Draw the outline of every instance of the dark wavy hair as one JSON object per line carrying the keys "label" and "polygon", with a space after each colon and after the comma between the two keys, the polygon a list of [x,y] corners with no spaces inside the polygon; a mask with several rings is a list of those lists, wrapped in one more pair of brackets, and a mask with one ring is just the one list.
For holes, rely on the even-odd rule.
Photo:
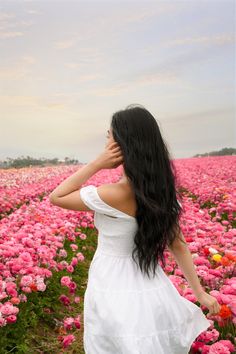
{"label": "dark wavy hair", "polygon": [[112,115],[111,122],[111,126],[114,139],[119,145],[123,155],[123,167],[134,191],[137,205],[136,215],[135,215],[138,225],[138,229],[134,238],[135,247],[132,253],[132,257],[135,262],[134,255],[138,256],[138,260],[141,271],[143,271],[149,276],[151,265],[155,276],[156,267],[160,258],[165,268],[166,264],[164,254],[166,246],[171,246],[173,242],[180,234],[180,228],[179,221],[182,209],[178,202],[182,201],[181,196],[176,187],[176,171],[165,142],[162,136],[156,120],[150,112],[141,105],[132,104],[128,106],[123,110],[119,110]]}

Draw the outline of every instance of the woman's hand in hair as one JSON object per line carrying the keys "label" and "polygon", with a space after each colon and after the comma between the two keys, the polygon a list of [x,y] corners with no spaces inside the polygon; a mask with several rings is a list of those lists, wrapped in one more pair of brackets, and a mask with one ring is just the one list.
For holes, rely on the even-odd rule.
{"label": "woman's hand in hair", "polygon": [[119,165],[123,163],[123,157],[122,152],[118,144],[118,143],[113,141],[106,144],[105,149],[95,160],[94,163],[99,166],[100,169],[110,169],[118,167]]}

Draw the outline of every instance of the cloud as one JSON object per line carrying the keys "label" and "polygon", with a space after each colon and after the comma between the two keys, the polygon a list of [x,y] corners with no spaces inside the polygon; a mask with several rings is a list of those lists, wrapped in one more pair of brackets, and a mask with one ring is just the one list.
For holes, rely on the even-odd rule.
{"label": "cloud", "polygon": [[0,101],[1,107],[5,105],[6,106],[11,106],[11,107],[15,106],[20,107],[24,106],[29,107],[35,107],[45,109],[43,108],[50,109],[57,109],[64,110],[66,106],[66,104],[62,102],[62,99],[59,95],[59,98],[53,96],[49,97],[45,97],[34,95],[0,95]]}
{"label": "cloud", "polygon": [[15,14],[12,13],[0,12],[0,21],[5,21],[9,19],[15,18],[16,17]]}
{"label": "cloud", "polygon": [[168,47],[172,46],[185,45],[199,43],[199,44],[214,45],[223,45],[229,43],[234,43],[236,38],[236,37],[231,34],[220,34],[222,35],[208,36],[190,37],[186,37],[172,40],[163,42],[163,46],[167,46]]}
{"label": "cloud", "polygon": [[68,62],[70,63],[65,63],[64,65],[69,68],[72,69],[78,69],[82,68],[82,64],[80,63],[72,62]]}
{"label": "cloud", "polygon": [[36,62],[36,58],[32,56],[26,55],[22,57],[23,62],[27,64],[31,64],[30,65],[35,63]]}
{"label": "cloud", "polygon": [[26,13],[31,15],[35,15],[42,14],[40,11],[33,9],[30,9],[26,10]]}
{"label": "cloud", "polygon": [[218,117],[224,117],[224,115],[231,114],[233,113],[235,116],[236,110],[235,112],[235,107],[231,106],[226,106],[224,107],[214,108],[200,111],[196,112],[191,112],[187,114],[186,113],[184,114],[166,117],[162,120],[166,123],[172,123],[176,124],[176,122],[189,123],[197,122],[200,120],[205,120],[209,121],[211,119],[215,120],[214,119]]}
{"label": "cloud", "polygon": [[0,101],[1,105],[23,106],[34,106],[39,104],[39,97],[35,96],[19,95],[0,95]]}
{"label": "cloud", "polygon": [[162,85],[166,83],[174,83],[178,81],[178,77],[170,72],[162,72],[164,73],[158,72],[160,73],[148,73],[141,75],[136,76],[121,83],[116,83],[110,86],[103,88],[101,87],[93,89],[86,90],[86,93],[93,94],[96,96],[115,96],[136,88],[142,86],[148,86],[152,84],[158,84]]}
{"label": "cloud", "polygon": [[[131,3],[127,4],[125,9],[114,3],[112,8],[104,6],[104,10],[101,14],[98,12],[96,17],[91,17],[90,21],[82,22],[79,23],[80,27],[77,32],[72,33],[68,35],[68,38],[58,40],[54,44],[54,48],[62,50],[74,47],[80,42],[84,42],[85,43],[90,40],[93,41],[102,39],[103,41],[111,38],[114,42],[114,33],[119,36],[121,33],[126,33],[130,30],[133,31],[133,25],[135,24],[139,25],[144,22],[152,18],[157,18],[166,14],[174,13],[180,10],[184,4],[159,3],[157,6],[155,3],[149,2],[148,6],[139,2],[134,5]],[[90,50],[94,50],[93,46]]]}
{"label": "cloud", "polygon": [[153,17],[158,17],[164,14],[169,14],[175,12],[177,11],[175,10],[180,10],[182,4],[160,3],[157,6],[154,2],[154,8],[152,8],[150,1],[147,8],[145,4],[145,8],[138,8],[137,6],[136,10],[133,6],[126,13],[123,10],[120,14],[118,13],[114,13],[114,17],[111,18],[110,16],[105,19],[103,23],[109,22],[113,22],[114,24],[114,20],[118,25],[121,23],[135,23],[139,24],[140,22],[144,22],[148,20]]}
{"label": "cloud", "polygon": [[55,42],[54,47],[57,49],[67,49],[73,47],[76,43],[76,39],[66,39],[68,40],[64,40]]}
{"label": "cloud", "polygon": [[12,13],[0,12],[0,38],[5,39],[20,37],[24,35],[24,33],[21,28],[29,27],[33,25],[35,21],[29,20],[21,20],[17,21],[16,19],[16,15]]}
{"label": "cloud", "polygon": [[31,71],[31,66],[36,62],[36,58],[32,56],[28,55],[24,55],[19,59],[17,59],[15,63],[14,62],[12,66],[1,66],[0,69],[0,79],[4,80],[19,80],[27,76]]}
{"label": "cloud", "polygon": [[82,82],[92,81],[100,78],[104,77],[103,75],[99,74],[90,74],[86,75],[87,74],[83,75],[79,75],[77,79],[77,81]]}
{"label": "cloud", "polygon": [[[126,76],[129,80],[133,80],[136,76],[145,75],[156,75],[156,73],[168,73],[166,75],[181,76],[181,70],[185,71],[185,69],[191,67],[191,65],[196,63],[198,64],[202,62],[211,60],[216,60],[217,55],[222,54],[222,50],[219,46],[228,43],[232,43],[234,37],[230,35],[224,35],[211,37],[210,38],[207,43],[210,45],[211,44],[210,50],[206,50],[203,46],[194,47],[192,50],[188,48],[180,53],[176,52],[172,55],[168,56],[163,60],[154,65],[150,66],[149,68],[144,70],[140,69],[136,72],[133,71],[131,74],[127,74]],[[201,40],[198,41],[202,44]],[[147,52],[149,50],[147,47]],[[165,46],[165,43],[162,44]],[[152,54],[155,55],[155,52]]]}
{"label": "cloud", "polygon": [[21,36],[25,35],[23,34],[25,33],[18,31],[0,31],[0,38],[13,38]]}

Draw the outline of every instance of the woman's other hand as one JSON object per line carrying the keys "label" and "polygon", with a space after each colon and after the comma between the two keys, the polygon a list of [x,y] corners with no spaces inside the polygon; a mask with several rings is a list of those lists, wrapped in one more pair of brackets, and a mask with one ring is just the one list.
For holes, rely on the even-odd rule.
{"label": "woman's other hand", "polygon": [[206,292],[203,292],[197,297],[197,301],[202,305],[206,306],[209,310],[208,316],[209,315],[214,315],[218,314],[221,308],[221,306],[218,302],[217,299]]}

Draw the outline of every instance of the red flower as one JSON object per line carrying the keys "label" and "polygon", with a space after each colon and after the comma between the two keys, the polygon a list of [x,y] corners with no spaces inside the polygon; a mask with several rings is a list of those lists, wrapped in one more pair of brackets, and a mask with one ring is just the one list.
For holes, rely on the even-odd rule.
{"label": "red flower", "polygon": [[226,305],[224,304],[220,306],[222,307],[221,308],[218,315],[222,318],[225,319],[226,319],[232,316],[232,312],[230,308]]}
{"label": "red flower", "polygon": [[35,283],[31,283],[29,287],[30,287],[32,291],[37,291],[38,290],[36,284]]}

